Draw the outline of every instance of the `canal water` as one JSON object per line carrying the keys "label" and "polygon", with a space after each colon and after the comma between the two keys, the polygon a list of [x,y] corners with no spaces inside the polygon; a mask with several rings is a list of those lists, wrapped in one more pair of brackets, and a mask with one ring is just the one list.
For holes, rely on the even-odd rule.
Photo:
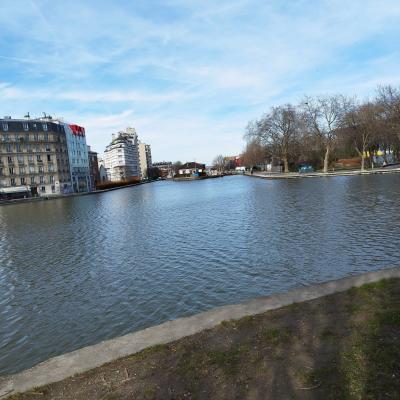
{"label": "canal water", "polygon": [[43,202],[0,207],[0,375],[17,372],[54,356],[182,316],[186,316],[221,305],[240,302],[258,296],[285,291],[292,288],[400,264],[400,175],[365,176],[271,181],[240,176],[193,182],[160,182],[94,195]]}

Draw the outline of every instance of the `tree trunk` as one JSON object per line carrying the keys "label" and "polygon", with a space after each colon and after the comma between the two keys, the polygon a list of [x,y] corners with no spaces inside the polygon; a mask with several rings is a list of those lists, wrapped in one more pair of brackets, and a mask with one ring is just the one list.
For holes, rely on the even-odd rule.
{"label": "tree trunk", "polygon": [[283,158],[284,164],[284,171],[285,173],[289,173],[289,168],[288,161],[287,157],[285,157]]}
{"label": "tree trunk", "polygon": [[326,173],[328,172],[329,162],[330,149],[329,144],[326,148],[326,150],[324,160],[324,168],[323,172]]}
{"label": "tree trunk", "polygon": [[364,171],[365,167],[365,153],[363,153],[361,157],[361,171]]}

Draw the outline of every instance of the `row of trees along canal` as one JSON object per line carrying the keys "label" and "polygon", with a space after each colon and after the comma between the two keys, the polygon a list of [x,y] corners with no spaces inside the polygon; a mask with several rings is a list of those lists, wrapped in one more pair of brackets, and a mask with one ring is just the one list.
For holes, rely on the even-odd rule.
{"label": "row of trees along canal", "polygon": [[328,172],[331,161],[340,158],[348,158],[357,157],[361,158],[361,169],[373,165],[373,155],[379,151],[383,151],[383,158],[387,153],[393,154],[399,161],[400,145],[400,88],[395,88],[391,86],[379,86],[372,100],[361,101],[341,95],[312,97],[306,96],[301,103],[295,106],[288,104],[272,107],[270,111],[257,120],[249,122],[245,136],[247,143],[243,156],[243,164],[250,168],[277,157],[282,163],[284,172],[288,172],[302,164],[311,164],[317,169],[323,168],[324,172]]}

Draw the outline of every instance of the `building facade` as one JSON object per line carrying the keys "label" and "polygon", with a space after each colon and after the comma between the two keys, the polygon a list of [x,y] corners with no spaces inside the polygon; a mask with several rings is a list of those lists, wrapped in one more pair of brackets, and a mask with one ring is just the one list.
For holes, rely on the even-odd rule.
{"label": "building facade", "polygon": [[163,161],[161,162],[153,163],[153,167],[158,169],[161,177],[164,178],[172,178],[174,174],[173,166],[173,162]]}
{"label": "building facade", "polygon": [[9,117],[0,119],[0,198],[7,198],[35,196],[69,193],[71,190],[71,175],[66,134],[64,127],[50,118],[38,119],[12,119]]}
{"label": "building facade", "polygon": [[76,193],[87,192],[91,190],[89,161],[88,152],[88,148],[86,141],[85,129],[78,125],[59,122],[63,127],[66,133],[66,138],[68,149],[70,169],[71,174],[72,190]]}
{"label": "building facade", "polygon": [[178,175],[182,176],[203,175],[206,173],[206,168],[205,164],[203,164],[195,162],[186,162],[186,163],[180,166],[178,171]]}
{"label": "building facade", "polygon": [[96,187],[99,182],[100,184],[100,178],[98,160],[98,153],[91,150],[90,146],[87,146],[88,150],[89,165],[90,177],[90,182],[91,190],[96,190]]}
{"label": "building facade", "polygon": [[141,178],[143,179],[147,179],[148,177],[148,169],[152,167],[152,164],[151,149],[150,145],[140,142],[139,143],[139,155],[141,174]]}
{"label": "building facade", "polygon": [[104,154],[104,165],[107,171],[108,180],[113,181],[124,181],[136,178],[140,178],[141,174],[139,153],[138,138],[134,128],[128,128],[124,131],[121,131],[117,134],[113,134],[111,143],[106,148]]}

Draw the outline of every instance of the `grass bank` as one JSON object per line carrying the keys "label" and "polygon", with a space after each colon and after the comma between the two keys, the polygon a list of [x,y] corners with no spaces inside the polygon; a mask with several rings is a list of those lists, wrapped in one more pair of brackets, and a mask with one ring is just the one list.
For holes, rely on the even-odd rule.
{"label": "grass bank", "polygon": [[400,399],[400,279],[389,279],[346,291],[234,321],[226,321],[216,327],[165,345],[157,346],[65,380],[9,397],[10,400],[37,399],[218,399]]}

